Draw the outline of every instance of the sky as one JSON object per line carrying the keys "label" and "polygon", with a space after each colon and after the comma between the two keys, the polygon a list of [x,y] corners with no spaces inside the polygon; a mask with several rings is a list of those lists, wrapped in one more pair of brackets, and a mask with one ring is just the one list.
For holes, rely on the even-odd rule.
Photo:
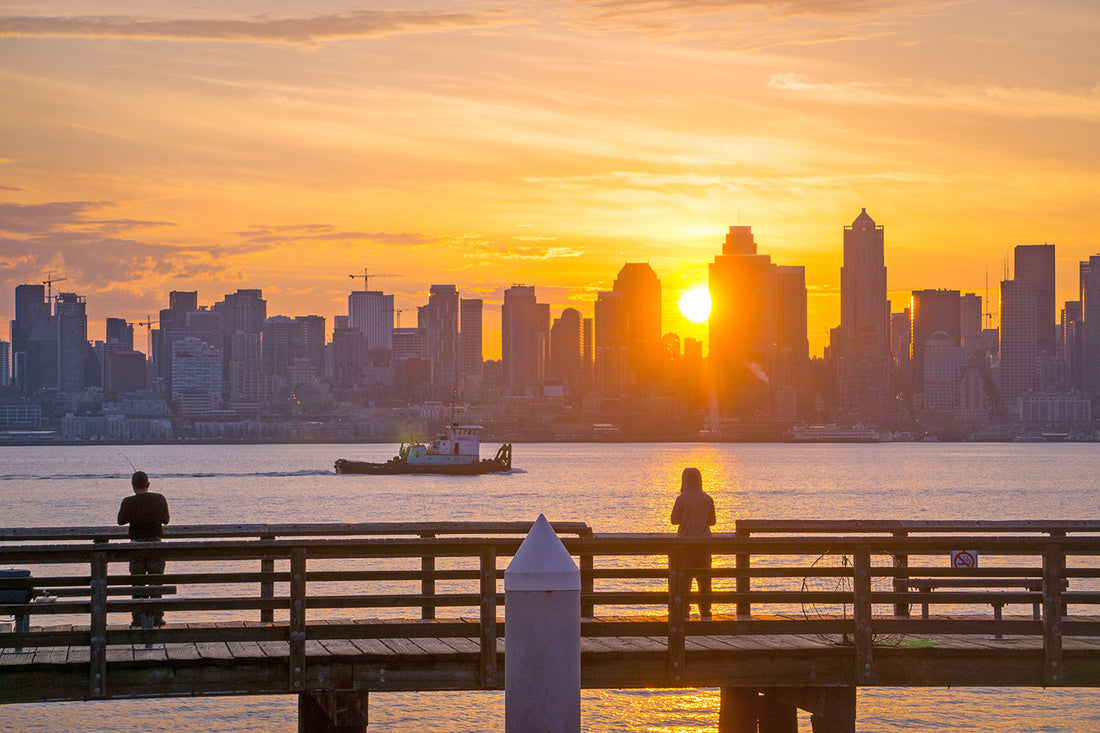
{"label": "sky", "polygon": [[1,1],[0,18],[0,319],[14,318],[14,286],[65,277],[51,288],[87,296],[90,339],[102,339],[105,317],[142,321],[167,305],[169,290],[197,290],[202,305],[242,288],[262,288],[272,315],[345,315],[347,294],[372,273],[369,286],[395,295],[403,326],[412,325],[431,284],[457,284],[462,297],[485,299],[485,357],[500,356],[499,305],[511,284],[535,285],[538,301],[592,315],[596,291],[608,290],[625,262],[649,262],[663,282],[665,331],[706,340],[705,329],[679,317],[679,293],[702,282],[730,224],[751,225],[761,251],[779,264],[806,266],[811,353],[819,356],[838,321],[842,231],[864,208],[885,230],[888,288],[896,311],[916,288],[948,288],[990,295],[986,310],[995,314],[999,283],[1016,244],[1056,244],[1059,302],[1077,297],[1077,262],[1100,252],[1100,9],[1095,0],[522,0],[359,3],[331,0]]}

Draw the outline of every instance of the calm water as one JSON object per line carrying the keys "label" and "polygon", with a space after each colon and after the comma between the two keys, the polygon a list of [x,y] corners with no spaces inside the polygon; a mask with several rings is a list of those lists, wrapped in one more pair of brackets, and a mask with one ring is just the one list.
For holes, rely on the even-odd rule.
{"label": "calm water", "polygon": [[[668,515],[684,465],[698,465],[718,508],[718,531],[731,531],[735,518],[1074,519],[1100,517],[1100,444],[882,444],[874,445],[690,444],[516,445],[514,473],[476,477],[334,476],[331,462],[339,457],[381,461],[393,455],[397,446],[201,446],[0,448],[0,526],[111,524],[128,487],[130,462],[149,473],[155,489],[168,496],[174,523],[454,520],[532,520],[541,512],[552,520],[585,520],[598,532],[668,531]],[[859,692],[860,731],[1044,731],[1063,733],[1100,730],[1100,700],[1094,690],[884,690]],[[0,731],[263,731],[291,733],[297,727],[294,697],[159,700],[0,707]],[[719,701],[715,690],[584,692],[582,715],[587,732],[714,731]],[[370,730],[394,733],[503,731],[503,693],[381,693],[370,696]]]}

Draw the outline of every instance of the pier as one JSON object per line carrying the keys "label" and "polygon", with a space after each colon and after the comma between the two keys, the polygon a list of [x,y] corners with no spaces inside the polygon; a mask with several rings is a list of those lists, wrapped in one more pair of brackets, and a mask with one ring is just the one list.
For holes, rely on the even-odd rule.
{"label": "pier", "polygon": [[[1028,522],[738,521],[736,532],[693,541],[663,534],[595,535],[585,523],[552,523],[581,572],[581,683],[584,688],[721,688],[714,729],[726,733],[793,733],[798,709],[808,710],[816,733],[856,730],[856,688],[873,686],[1100,687],[1100,521]],[[256,525],[167,527],[165,541],[152,546],[126,542],[123,527],[0,528],[0,566],[31,570],[29,577],[0,577],[0,615],[27,620],[0,631],[0,703],[255,694],[298,695],[301,731],[366,730],[371,691],[504,690],[505,629],[504,570],[530,525],[526,523],[398,523],[390,524]],[[701,596],[685,587],[682,553],[705,548],[713,554],[713,618],[690,613]],[[156,580],[158,597],[131,597],[139,581],[126,572],[130,557],[152,550],[167,559],[167,572]],[[129,628],[130,612],[163,608],[168,624],[157,628]]]}

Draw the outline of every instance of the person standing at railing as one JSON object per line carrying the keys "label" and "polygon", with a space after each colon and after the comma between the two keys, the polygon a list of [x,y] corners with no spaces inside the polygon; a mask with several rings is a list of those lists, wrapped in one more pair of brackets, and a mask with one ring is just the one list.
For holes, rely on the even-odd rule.
{"label": "person standing at railing", "polygon": [[[134,542],[159,542],[163,535],[163,525],[169,524],[170,516],[167,501],[163,495],[149,490],[150,482],[146,472],[136,470],[131,479],[133,494],[122,500],[118,515],[118,525],[128,524],[128,538]],[[132,559],[129,564],[130,575],[134,576],[133,584],[135,588],[133,598],[159,598],[162,594],[154,592],[139,592],[137,586],[156,585],[160,580],[149,578],[145,583],[138,580],[137,576],[163,575],[166,563],[164,557],[157,555],[144,555]],[[157,609],[152,612],[154,626],[163,626],[163,609]],[[133,612],[131,627],[142,626],[140,612]]]}
{"label": "person standing at railing", "polygon": [[[711,496],[703,491],[701,474],[698,468],[688,467],[682,471],[681,490],[674,504],[671,515],[671,524],[678,525],[677,536],[686,538],[711,537],[710,527],[716,524],[715,504]],[[704,550],[690,550],[683,553],[686,586],[684,592],[689,592],[694,577],[700,594],[709,594],[711,590],[711,580],[709,574],[711,566],[711,553]],[[711,604],[709,601],[700,600],[698,604],[701,619],[710,619]]]}

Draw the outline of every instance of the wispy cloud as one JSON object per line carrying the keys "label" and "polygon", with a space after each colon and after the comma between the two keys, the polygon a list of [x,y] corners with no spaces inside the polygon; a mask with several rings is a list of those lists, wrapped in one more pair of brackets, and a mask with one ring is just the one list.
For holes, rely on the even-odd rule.
{"label": "wispy cloud", "polygon": [[318,15],[307,18],[279,18],[259,17],[241,20],[222,18],[194,19],[175,19],[98,15],[74,16],[20,16],[0,17],[0,36],[114,38],[185,41],[207,41],[313,45],[328,41],[362,38],[380,38],[400,34],[411,34],[487,28],[510,22],[508,13],[497,10],[478,12],[444,12],[389,10],[363,10],[344,13]]}
{"label": "wispy cloud", "polygon": [[11,234],[23,234],[40,235],[64,231],[74,231],[102,234],[173,225],[167,222],[126,219],[105,219],[89,218],[88,214],[115,206],[112,202],[77,201],[73,202],[55,202],[33,205],[23,205],[0,202],[0,232]]}
{"label": "wispy cloud", "polygon": [[418,246],[434,243],[437,239],[422,234],[409,232],[366,232],[341,230],[331,224],[306,224],[302,225],[254,225],[247,230],[235,233],[244,240],[252,243],[274,245],[313,241],[344,241],[396,246]]}

